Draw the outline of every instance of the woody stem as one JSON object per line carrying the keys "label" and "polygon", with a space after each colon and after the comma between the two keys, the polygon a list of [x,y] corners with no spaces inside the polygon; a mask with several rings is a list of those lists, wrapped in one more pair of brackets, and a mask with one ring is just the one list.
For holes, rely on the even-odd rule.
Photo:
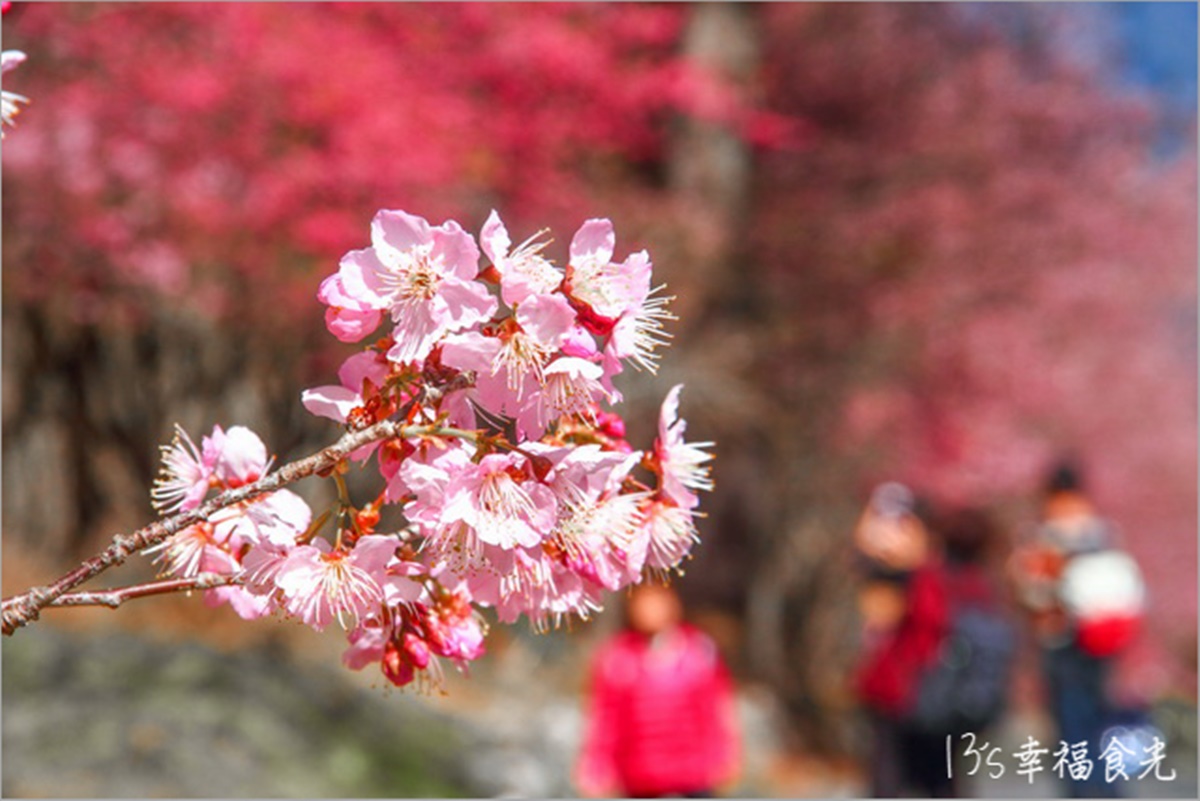
{"label": "woody stem", "polygon": [[189,578],[172,579],[100,591],[85,591],[65,593],[46,605],[55,607],[74,606],[105,606],[111,608],[117,608],[126,601],[138,598],[181,592],[188,592],[240,584],[242,580],[240,576],[209,573],[202,573]]}

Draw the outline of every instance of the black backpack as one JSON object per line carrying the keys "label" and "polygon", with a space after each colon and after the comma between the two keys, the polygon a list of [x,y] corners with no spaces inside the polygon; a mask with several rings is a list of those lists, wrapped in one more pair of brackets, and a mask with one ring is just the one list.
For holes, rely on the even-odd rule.
{"label": "black backpack", "polygon": [[979,732],[996,722],[1005,710],[1017,640],[1014,624],[994,607],[978,605],[957,605],[951,597],[951,617],[950,628],[934,660],[919,674],[916,701],[907,723],[918,732],[934,735],[958,735],[968,732]]}

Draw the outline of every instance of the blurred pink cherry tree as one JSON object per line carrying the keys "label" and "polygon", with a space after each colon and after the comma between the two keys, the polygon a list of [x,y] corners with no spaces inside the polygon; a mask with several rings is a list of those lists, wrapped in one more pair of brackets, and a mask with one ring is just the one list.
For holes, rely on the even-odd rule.
{"label": "blurred pink cherry tree", "polygon": [[[753,401],[758,415],[791,436],[763,445],[770,455],[732,499],[730,452],[723,448],[721,501],[748,511],[728,527],[770,529],[767,568],[750,591],[755,628],[747,641],[801,710],[809,697],[839,698],[841,661],[800,658],[844,649],[849,598],[840,593],[851,502],[861,503],[872,482],[898,476],[938,501],[995,503],[1019,536],[1046,466],[1064,451],[1078,453],[1089,469],[1097,502],[1125,526],[1130,547],[1148,570],[1174,588],[1156,598],[1157,634],[1176,648],[1175,669],[1180,669],[1196,614],[1194,510],[1196,499],[1196,194],[1194,150],[1166,163],[1151,159],[1156,108],[1145,98],[1116,96],[1087,65],[1072,63],[1049,39],[1026,41],[1023,51],[990,28],[966,26],[941,7],[893,5],[863,9],[813,4],[765,8],[771,106],[806,119],[814,142],[803,153],[764,156],[747,252],[762,280],[728,285],[748,314],[730,322],[756,343],[746,360],[722,365],[748,385],[770,387]],[[1151,695],[1171,683],[1161,662],[1141,683]],[[733,422],[713,431],[721,443],[749,434]],[[791,638],[767,636],[791,628]]]}

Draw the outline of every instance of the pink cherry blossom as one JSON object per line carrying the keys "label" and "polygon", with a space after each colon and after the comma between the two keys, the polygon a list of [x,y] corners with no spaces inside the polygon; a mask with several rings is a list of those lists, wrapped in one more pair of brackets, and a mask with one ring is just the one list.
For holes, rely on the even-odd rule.
{"label": "pink cherry blossom", "polygon": [[[204,438],[199,449],[184,430],[177,425],[172,445],[162,447],[163,463],[161,472],[151,492],[153,504],[162,514],[195,509],[201,504],[210,488],[229,489],[256,481],[266,473],[271,464],[263,441],[247,427],[235,426],[227,432],[215,425],[211,435]],[[256,504],[261,505],[251,523],[271,526],[280,524],[303,528],[311,515],[306,504],[287,489],[224,511],[224,522],[246,513],[247,509]],[[228,530],[218,527],[218,534],[228,537]]]}
{"label": "pink cherry blossom", "polygon": [[626,440],[626,428],[624,420],[616,412],[608,411],[599,411],[595,413],[594,433],[604,444],[607,449],[629,453],[633,452],[633,448]]}
{"label": "pink cherry blossom", "polygon": [[428,448],[416,451],[401,464],[388,488],[389,496],[393,495],[398,498],[411,495],[404,508],[404,513],[409,522],[418,528],[425,539],[435,539],[443,528],[442,511],[446,501],[447,490],[452,476],[471,463],[471,456],[467,447],[456,442],[440,449]]}
{"label": "pink cherry blossom", "polygon": [[228,543],[235,550],[246,544],[269,542],[282,546],[294,545],[296,540],[307,528],[312,518],[312,512],[306,501],[293,491],[286,489],[281,489],[221,510],[210,519],[220,540]]}
{"label": "pink cherry blossom", "polygon": [[[247,620],[258,619],[271,613],[273,609],[272,598],[252,593],[242,586],[229,585],[204,590],[203,599],[206,606],[214,608],[227,603],[240,618]],[[233,555],[223,550],[210,549],[205,556],[202,566],[204,572],[228,575],[235,575],[241,572],[241,566]]]}
{"label": "pink cherry blossom", "polygon": [[426,598],[428,593],[419,578],[428,574],[428,567],[422,562],[403,559],[394,555],[387,563],[379,582],[383,590],[383,599],[386,606],[396,608],[413,604]]}
{"label": "pink cherry blossom", "polygon": [[[163,469],[151,493],[154,505],[162,514],[191,510],[200,506],[210,488],[222,490],[241,486],[258,480],[269,470],[271,463],[262,440],[248,428],[236,426],[225,432],[218,424],[199,449],[179,425],[172,444],[163,448]],[[311,508],[291,490],[283,489],[223,508],[206,521],[211,528],[206,534],[214,543],[235,552],[245,544],[269,541],[281,544],[294,544],[296,537],[306,529],[312,519]],[[172,567],[171,572],[179,573],[178,567]]]}
{"label": "pink cherry blossom", "polygon": [[242,559],[243,585],[249,592],[275,599],[279,594],[276,580],[287,561],[288,555],[294,546],[284,546],[268,541],[253,544]]}
{"label": "pink cherry blossom", "polygon": [[[542,630],[572,610],[585,617],[589,607],[583,602],[582,579],[564,568],[542,548],[522,548],[503,549],[489,545],[484,547],[488,569],[473,571],[464,580],[477,604],[494,607],[499,621],[506,623],[514,622],[525,614],[536,629]],[[547,607],[553,603],[557,611],[553,612]]]}
{"label": "pink cherry blossom", "polygon": [[[452,403],[468,404],[479,412],[486,420],[497,421],[515,416],[521,408],[517,392],[510,390],[507,374],[500,374],[500,356],[505,345],[499,336],[472,331],[462,334],[448,336],[442,348],[442,363],[461,371],[474,373],[474,382],[472,386],[453,392],[449,397]],[[524,386],[531,378],[526,374],[519,379],[520,394],[524,394]],[[530,432],[522,431],[521,435],[528,436]]]}
{"label": "pink cherry blossom", "polygon": [[641,307],[650,291],[651,263],[645,251],[633,254],[624,263],[614,263],[615,235],[611,221],[604,219],[590,219],[584,223],[574,236],[570,246],[570,261],[566,273],[568,293],[577,303],[586,308],[590,315],[582,318],[594,333],[607,335],[618,318],[623,314]]}
{"label": "pink cherry blossom", "polygon": [[534,235],[510,252],[511,242],[508,233],[497,212],[492,210],[482,230],[480,239],[483,250],[499,273],[502,299],[511,308],[523,302],[532,295],[546,296],[558,289],[564,274],[540,254],[547,243],[537,239],[544,231]]}
{"label": "pink cherry blossom", "polygon": [[553,525],[556,513],[556,501],[551,490],[531,475],[527,458],[518,454],[490,454],[475,464],[464,465],[451,477],[445,492],[445,505],[441,515],[442,526],[452,528],[461,523],[471,530],[478,541],[506,548],[537,545]]}
{"label": "pink cherry blossom", "polygon": [[520,430],[527,433],[535,432],[539,435],[551,423],[563,417],[576,416],[593,420],[599,401],[612,397],[599,380],[604,372],[600,366],[584,359],[572,357],[560,357],[549,363],[542,371],[542,391],[530,394],[523,405],[517,420]]}
{"label": "pink cherry blossom", "polygon": [[301,403],[310,413],[345,423],[354,409],[363,407],[365,403],[364,392],[367,387],[382,388],[390,371],[388,360],[376,351],[368,350],[351,355],[338,370],[340,385],[329,385],[304,390],[301,395]]}
{"label": "pink cherry blossom", "polygon": [[559,512],[553,534],[553,541],[562,552],[565,566],[590,581],[615,591],[631,579],[625,569],[627,552],[631,549],[642,525],[641,502],[649,496],[648,492],[622,492],[622,483],[641,459],[641,454],[604,451],[594,444],[570,449],[555,466],[551,487],[556,494]]}
{"label": "pink cherry blossom", "polygon": [[441,358],[444,365],[463,371],[472,371],[485,376],[491,376],[499,354],[502,344],[498,336],[485,334],[478,331],[470,331],[465,333],[450,335],[444,341]]}
{"label": "pink cherry blossom", "polygon": [[504,370],[508,388],[520,399],[526,377],[532,376],[540,386],[543,382],[542,370],[574,325],[576,314],[562,295],[531,295],[517,308],[510,325],[502,327],[500,333],[501,347],[492,368],[492,375]]}
{"label": "pink cherry blossom", "polygon": [[393,637],[385,642],[381,664],[384,675],[394,684],[401,687],[406,686],[414,680],[419,670],[423,670],[431,665],[431,656],[428,644],[414,632],[406,631],[397,638]]}
{"label": "pink cherry blossom", "polygon": [[501,583],[502,598],[494,605],[500,622],[512,623],[524,614],[537,632],[561,625],[564,619],[576,618],[585,620],[602,609],[603,587],[589,581],[543,553],[535,558],[525,552],[521,555],[527,560],[520,570],[515,571]]}
{"label": "pink cherry blossom", "polygon": [[174,438],[170,446],[161,446],[163,462],[160,474],[151,492],[153,506],[161,513],[166,514],[194,509],[199,506],[208,490],[213,472],[214,458],[205,458],[182,427],[176,425]]}
{"label": "pink cherry blossom", "polygon": [[345,294],[367,308],[387,310],[395,323],[394,344],[388,356],[397,363],[418,362],[427,357],[436,343],[448,333],[465,329],[489,319],[497,309],[497,302],[475,278],[478,271],[479,251],[472,238],[453,221],[432,228],[425,219],[399,211],[383,210],[372,221],[372,248],[349,252],[343,259],[338,273]]}
{"label": "pink cherry blossom", "polygon": [[[545,369],[574,325],[575,313],[561,295],[529,295],[514,314],[499,325],[494,336],[471,332],[448,337],[442,349],[442,362],[449,367],[476,372],[475,386],[469,396],[482,410],[494,416],[516,417],[526,397],[536,394],[546,383]],[[520,433],[535,437],[541,434],[543,428],[528,428]]]}
{"label": "pink cherry blossom", "polygon": [[378,617],[372,617],[364,620],[348,634],[349,647],[342,653],[342,661],[345,666],[353,670],[360,670],[368,665],[378,663],[382,659],[386,643],[390,635],[390,626],[386,624]]}
{"label": "pink cherry blossom", "polygon": [[686,422],[678,417],[679,395],[683,385],[677,385],[670,390],[662,405],[658,429],[658,435],[653,454],[660,471],[663,494],[677,505],[687,509],[694,509],[700,501],[692,490],[710,491],[713,486],[706,463],[714,457],[701,449],[713,446],[712,442],[686,443],[683,438],[686,427]]}
{"label": "pink cherry blossom", "polygon": [[668,570],[677,566],[687,555],[693,545],[699,540],[694,521],[695,514],[693,510],[677,506],[668,501],[659,499],[649,501],[643,508],[643,525],[631,546],[630,555],[639,559],[644,552],[646,566],[660,570]]}
{"label": "pink cherry blossom", "polygon": [[282,593],[285,611],[320,631],[332,620],[337,619],[345,627],[357,625],[359,620],[376,611],[383,602],[384,594],[379,580],[398,543],[398,537],[373,535],[361,538],[352,550],[332,549],[325,540],[315,540],[314,544],[294,547],[276,574],[275,582]]}
{"label": "pink cherry blossom", "polygon": [[204,563],[215,552],[220,552],[222,543],[218,541],[212,524],[206,521],[184,528],[161,543],[146,550],[146,554],[156,554],[155,563],[162,564],[162,573],[182,578],[193,577],[204,571]]}
{"label": "pink cherry blossom", "polygon": [[573,236],[569,251],[570,259],[567,274],[570,294],[598,317],[612,320],[624,310],[628,299],[619,295],[614,285],[615,272],[611,261],[615,250],[615,234],[611,221],[604,219],[588,219]]}
{"label": "pink cherry blossom", "polygon": [[316,297],[327,306],[325,317],[326,327],[338,340],[345,342],[355,342],[361,340],[375,330],[383,319],[383,309],[373,307],[347,293],[343,285],[341,273],[326,277],[320,286]]}
{"label": "pink cherry blossom", "polygon": [[672,298],[657,294],[663,287],[651,288],[652,265],[645,250],[632,254],[622,263],[612,262],[615,245],[615,236],[610,220],[593,219],[585,222],[572,240],[566,284],[567,292],[580,311],[580,321],[591,333],[608,338],[604,353],[607,378],[621,372],[620,360],[629,358],[636,367],[653,372],[657,369],[656,349],[665,344],[669,336],[662,331],[663,323],[676,318],[665,308]]}
{"label": "pink cherry blossom", "polygon": [[563,355],[580,358],[593,361],[599,358],[600,351],[593,336],[583,327],[579,325],[574,325],[564,338],[560,347]]}
{"label": "pink cherry blossom", "polygon": [[638,579],[640,568],[630,569],[630,554],[636,551],[644,520],[641,504],[645,494],[623,493],[596,500],[590,504],[577,506],[572,516],[562,521],[557,531],[562,542],[568,545],[565,565],[582,577],[609,590],[616,590]]}
{"label": "pink cherry blossom", "polygon": [[242,620],[253,620],[270,615],[274,608],[269,598],[251,593],[239,586],[231,585],[207,589],[204,594],[204,601],[207,606],[214,608],[226,603]]}
{"label": "pink cherry blossom", "polygon": [[204,438],[202,447],[205,460],[211,463],[213,475],[223,488],[233,488],[256,481],[268,471],[271,463],[264,443],[254,432],[243,426],[234,426],[226,432],[219,425],[214,427],[212,435]]}
{"label": "pink cherry blossom", "polygon": [[460,669],[484,653],[484,638],[486,627],[472,606],[470,596],[461,589],[455,591],[447,590],[437,593],[437,599],[363,619],[348,635],[348,646],[342,655],[342,662],[350,669],[358,670],[377,662],[387,679],[397,686],[405,686],[419,677],[440,685],[442,673],[436,657],[450,658]]}
{"label": "pink cherry blossom", "polygon": [[480,657],[485,652],[484,639],[486,628],[472,607],[468,594],[461,592],[447,593],[440,596],[434,604],[428,608],[423,620],[431,650],[439,656],[451,658],[460,664]]}
{"label": "pink cherry blossom", "polygon": [[677,319],[665,307],[674,297],[658,295],[661,285],[645,295],[641,304],[622,313],[613,326],[605,350],[606,357],[612,360],[627,359],[637,368],[656,374],[659,355],[657,349],[667,344],[671,336],[662,330],[664,322]]}

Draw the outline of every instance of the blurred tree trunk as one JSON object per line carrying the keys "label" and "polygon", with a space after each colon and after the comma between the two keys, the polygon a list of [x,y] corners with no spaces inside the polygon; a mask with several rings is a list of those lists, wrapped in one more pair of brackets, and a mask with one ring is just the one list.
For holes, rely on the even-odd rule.
{"label": "blurred tree trunk", "polygon": [[[689,295],[676,301],[691,306],[712,304],[714,294],[728,291],[736,282],[731,281],[729,268],[737,251],[738,233],[743,229],[749,207],[754,162],[749,147],[728,120],[708,121],[692,115],[678,119],[667,167],[669,184],[677,211],[686,228],[685,258],[695,286],[689,286]],[[683,40],[683,55],[693,65],[727,83],[730,88],[743,97],[754,93],[759,64],[759,35],[755,9],[738,3],[706,3],[693,6]],[[676,313],[685,321],[693,319],[689,309],[676,308]]]}
{"label": "blurred tree trunk", "polygon": [[[785,384],[788,371],[772,372],[767,344],[784,341],[769,350],[824,363],[845,353],[786,347],[805,338],[795,330],[792,305],[754,275],[752,245],[745,236],[753,209],[756,161],[745,136],[726,121],[709,121],[692,117],[679,119],[668,164],[673,201],[683,231],[682,262],[687,268],[687,293],[674,306],[692,344],[693,362],[680,370],[688,378],[693,424],[703,440],[713,435],[719,457],[714,471],[720,490],[704,504],[709,517],[701,522],[704,544],[689,571],[689,588],[708,599],[715,599],[743,620],[740,655],[745,671],[772,686],[784,702],[794,729],[809,745],[844,747],[845,738],[832,728],[841,719],[845,663],[845,632],[853,630],[853,607],[839,563],[847,514],[836,512],[844,484],[821,456],[822,409],[836,408],[836,391],[821,381],[805,387]],[[684,54],[692,63],[722,78],[749,106],[760,99],[761,9],[748,4],[706,3],[693,6],[684,37]],[[755,380],[777,373],[779,381]]]}
{"label": "blurred tree trunk", "polygon": [[159,446],[170,441],[176,421],[198,442],[216,425],[247,425],[259,432],[273,452],[284,456],[311,443],[298,442],[307,415],[297,402],[301,346],[246,347],[247,335],[196,315],[159,310],[143,325],[131,328],[109,320],[79,321],[60,304],[28,305],[13,303],[4,308],[3,499],[4,534],[62,562],[84,556],[115,533],[145,523],[153,513],[148,493],[158,470]]}

